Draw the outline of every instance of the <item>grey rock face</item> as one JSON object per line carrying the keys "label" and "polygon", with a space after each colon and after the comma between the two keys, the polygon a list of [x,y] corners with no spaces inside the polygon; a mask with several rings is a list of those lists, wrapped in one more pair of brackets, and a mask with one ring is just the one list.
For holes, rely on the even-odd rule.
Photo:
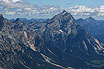
{"label": "grey rock face", "polygon": [[1,30],[4,24],[4,20],[5,20],[3,16],[2,15],[1,13],[0,16],[0,30]]}
{"label": "grey rock face", "polygon": [[87,55],[92,56],[93,56],[98,54],[100,50],[103,50],[103,44],[101,43],[96,39],[92,37],[92,36],[85,32],[83,28],[77,24],[76,20],[72,17],[72,15],[65,11],[63,11],[63,12],[57,15],[51,19],[47,21],[47,23],[45,27],[45,31],[42,33],[44,33],[43,35],[47,41],[50,40],[50,42],[54,43],[51,45],[55,46],[63,51],[63,52],[77,56],[84,57],[89,56]]}
{"label": "grey rock face", "polygon": [[[14,21],[10,21],[6,22],[2,29],[0,32],[0,67],[4,68],[13,69],[17,69],[17,67],[20,69],[53,69],[78,68],[94,68],[93,64],[95,63],[92,63],[90,67],[88,64],[89,62],[90,64],[92,60],[96,58],[97,59],[100,61],[99,58],[99,56],[102,61],[103,59],[103,43],[100,42],[96,39],[84,31],[84,29],[78,25],[76,21],[72,16],[71,14],[65,11],[62,11],[64,12],[58,14],[51,19],[48,20],[42,23],[36,22],[35,24],[34,22],[28,23],[22,22],[22,21],[18,19]],[[95,67],[95,68],[99,68],[97,67]],[[3,21],[2,19],[1,21]]]}
{"label": "grey rock face", "polygon": [[104,27],[104,21],[102,20],[95,20],[94,18],[90,17],[89,18],[83,19],[77,19],[78,24],[82,26],[86,31],[87,32],[90,34],[104,43],[104,38],[103,40],[104,33],[104,29],[103,31]]}

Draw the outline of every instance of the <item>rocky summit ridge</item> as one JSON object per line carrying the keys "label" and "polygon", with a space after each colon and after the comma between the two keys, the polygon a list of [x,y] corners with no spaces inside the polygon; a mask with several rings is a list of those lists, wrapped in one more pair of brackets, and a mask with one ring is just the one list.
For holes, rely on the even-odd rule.
{"label": "rocky summit ridge", "polygon": [[[104,47],[104,44],[93,37],[86,32],[76,21],[71,14],[66,11],[64,11],[56,15],[52,18],[42,23],[38,22],[34,22],[26,23],[22,21],[7,21],[7,24],[4,20],[0,19],[1,20],[0,22],[5,24],[5,26],[2,26],[2,30],[0,32],[0,66],[1,68],[10,69],[18,69],[16,68],[23,69],[73,69],[73,68],[77,69],[84,68],[82,69],[89,68],[101,68],[103,67],[104,59],[104,55],[103,51]],[[100,63],[95,62],[93,61],[97,61]]]}

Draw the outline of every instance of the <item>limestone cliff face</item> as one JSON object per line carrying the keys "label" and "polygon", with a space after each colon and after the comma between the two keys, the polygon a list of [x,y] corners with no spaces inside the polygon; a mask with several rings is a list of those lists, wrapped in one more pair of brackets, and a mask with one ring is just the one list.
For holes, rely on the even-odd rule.
{"label": "limestone cliff face", "polygon": [[[102,43],[87,33],[86,33],[82,27],[78,25],[76,21],[71,14],[65,11],[63,11],[63,12],[56,15],[53,18],[41,23],[40,22],[36,22],[26,23],[18,19],[17,19],[14,21],[8,21],[8,22],[4,19],[2,15],[0,15],[0,26],[3,27],[1,31],[0,32],[0,67],[8,69],[17,69],[15,68],[24,69],[65,69],[76,68],[74,69],[81,68],[83,69],[88,68],[93,68],[94,64],[95,63],[90,62],[95,59],[99,60],[102,63],[100,64],[97,65],[99,66],[94,68],[97,68],[104,62],[102,60],[104,59],[103,46],[104,46],[103,43]],[[96,66],[96,63],[95,64]]]}
{"label": "limestone cliff face", "polygon": [[103,51],[104,47],[104,44],[100,42],[96,39],[90,35],[86,32],[85,31],[82,27],[78,25],[76,21],[72,16],[71,14],[65,11],[61,12],[63,13],[60,13],[51,19],[47,21],[47,23],[45,27],[45,29],[43,33],[44,33],[43,35],[47,41],[46,42],[47,44],[49,40],[51,44],[52,42],[52,45],[60,49],[64,52],[68,54],[72,54],[73,55],[82,57],[91,56],[95,56],[102,53],[98,53],[102,51]]}

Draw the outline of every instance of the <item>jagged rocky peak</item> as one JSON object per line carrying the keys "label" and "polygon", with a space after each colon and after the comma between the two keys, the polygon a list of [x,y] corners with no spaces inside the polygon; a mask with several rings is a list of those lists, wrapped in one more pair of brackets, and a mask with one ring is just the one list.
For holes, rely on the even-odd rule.
{"label": "jagged rocky peak", "polygon": [[[79,25],[78,25],[76,21],[71,14],[65,11],[62,11],[64,12],[58,14],[53,18],[49,21],[46,27],[45,34],[43,35],[46,35],[46,40],[47,38],[51,40],[52,40],[52,43],[54,40],[54,46],[56,46],[66,53],[70,53],[74,55],[81,56],[83,57],[83,55],[85,55],[84,57],[89,55],[96,55],[99,51],[100,48],[102,51],[103,47],[101,46],[104,46],[100,43],[99,42],[99,41],[94,38],[90,35]],[[97,44],[99,45],[96,45]]]}
{"label": "jagged rocky peak", "polygon": [[87,19],[91,19],[96,20],[94,18],[90,16],[91,17],[85,18]]}
{"label": "jagged rocky peak", "polygon": [[1,30],[4,24],[4,20],[5,20],[2,14],[0,14],[0,30]]}
{"label": "jagged rocky peak", "polygon": [[63,11],[63,12],[59,13],[63,16],[72,16],[68,11],[64,10]]}
{"label": "jagged rocky peak", "polygon": [[84,20],[88,21],[96,21],[93,17],[89,17]]}
{"label": "jagged rocky peak", "polygon": [[[75,35],[77,34],[77,30],[80,29],[80,25],[79,27],[77,23],[76,22],[76,21],[71,14],[64,10],[64,11],[54,16],[52,19],[48,20],[45,33],[48,34],[50,34],[52,37],[55,36],[54,38],[56,39],[56,35],[60,35],[58,36],[63,35],[67,36],[72,33]],[[63,34],[62,35],[62,33],[63,33]]]}
{"label": "jagged rocky peak", "polygon": [[64,15],[69,13],[65,10],[63,10],[62,14]]}
{"label": "jagged rocky peak", "polygon": [[2,15],[3,14],[0,14],[0,18]]}
{"label": "jagged rocky peak", "polygon": [[79,19],[76,20],[78,21],[83,21],[84,19],[83,18],[79,18]]}
{"label": "jagged rocky peak", "polygon": [[[75,68],[75,69],[79,68],[80,69],[85,69],[89,68],[90,69],[90,65],[94,64],[95,63],[91,62],[87,63],[93,58],[97,60],[101,52],[102,55],[104,50],[103,44],[96,39],[91,36],[87,33],[77,24],[75,19],[72,16],[72,15],[64,10],[64,11],[58,14],[53,18],[47,21],[46,22],[45,26],[41,26],[43,27],[36,30],[40,33],[38,33],[34,31],[33,33],[32,30],[35,30],[35,26],[37,26],[42,23],[36,24],[31,24],[34,26],[30,26],[27,22],[27,25],[23,25],[20,23],[20,19],[18,18],[14,21],[16,21],[15,25],[9,24],[7,25],[10,27],[5,27],[9,33],[8,34],[1,30],[1,34],[4,33],[2,34],[4,35],[0,35],[0,51],[1,55],[0,56],[3,58],[0,58],[1,64],[0,62],[0,67],[3,67],[3,69],[17,69],[15,68],[22,69],[61,69],[72,69],[71,67]],[[28,28],[27,29],[26,28],[24,32],[24,27]],[[95,65],[99,65],[101,64],[96,64],[96,61],[95,64]],[[101,60],[102,65],[104,62],[102,64],[102,58]],[[93,68],[96,69],[100,69],[98,68]],[[2,14],[0,17],[2,18]],[[92,64],[89,65],[89,63],[90,63]],[[2,21],[0,22],[1,24],[2,22]],[[5,23],[4,20],[3,22]],[[4,57],[5,56],[7,57]],[[8,68],[9,67],[11,68]]]}
{"label": "jagged rocky peak", "polygon": [[17,22],[21,20],[18,18],[14,21]]}
{"label": "jagged rocky peak", "polygon": [[64,9],[64,11],[54,16],[52,19],[57,20],[68,20],[73,19],[72,15],[66,11]]}
{"label": "jagged rocky peak", "polygon": [[3,14],[0,14],[0,18],[2,15]]}
{"label": "jagged rocky peak", "polygon": [[18,18],[13,22],[19,23],[23,22]]}
{"label": "jagged rocky peak", "polygon": [[0,14],[0,21],[4,20],[4,18],[2,14]]}
{"label": "jagged rocky peak", "polygon": [[77,25],[76,21],[70,13],[64,10],[64,11],[56,15],[51,19],[48,21],[51,23],[58,24],[62,26],[66,25],[66,28],[68,24],[73,25],[73,24]]}

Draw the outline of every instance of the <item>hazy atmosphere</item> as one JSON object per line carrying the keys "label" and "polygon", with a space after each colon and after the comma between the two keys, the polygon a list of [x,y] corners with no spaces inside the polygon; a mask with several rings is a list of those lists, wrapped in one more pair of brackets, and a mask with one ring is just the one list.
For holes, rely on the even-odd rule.
{"label": "hazy atmosphere", "polygon": [[104,0],[0,0],[0,69],[104,69]]}
{"label": "hazy atmosphere", "polygon": [[0,14],[1,12],[4,16],[5,15],[6,18],[14,18],[21,17],[25,18],[23,17],[28,18],[50,18],[56,14],[62,11],[63,10],[67,10],[69,12],[76,18],[84,17],[85,18],[91,16],[97,19],[103,19],[104,15],[104,0],[0,0]]}

